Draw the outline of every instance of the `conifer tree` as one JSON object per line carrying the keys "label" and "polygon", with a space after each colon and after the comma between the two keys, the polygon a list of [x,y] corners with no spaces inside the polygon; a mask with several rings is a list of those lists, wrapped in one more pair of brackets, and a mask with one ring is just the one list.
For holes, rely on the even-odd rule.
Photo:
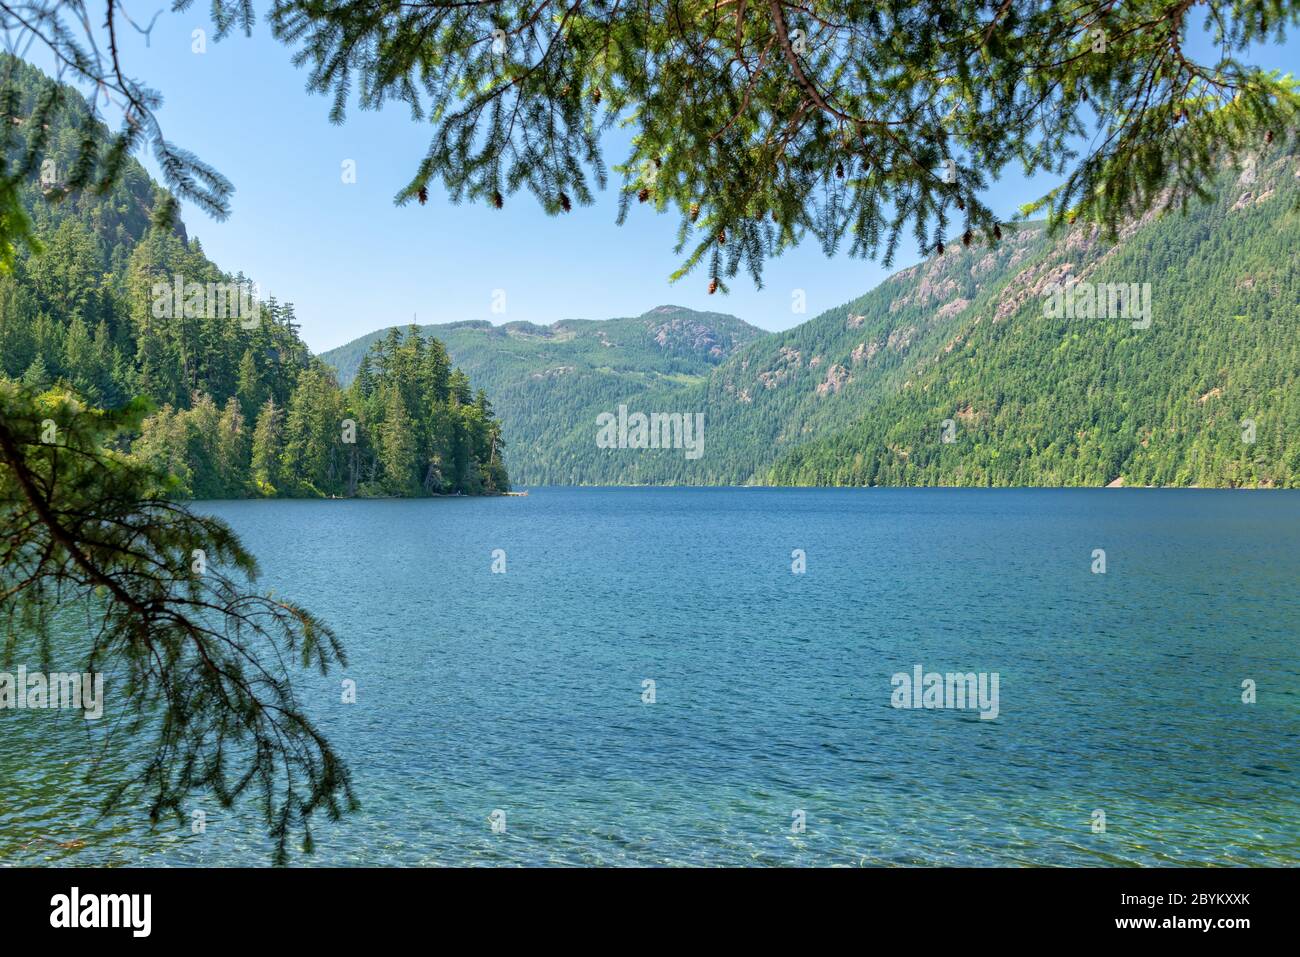
{"label": "conifer tree", "polygon": [[[95,745],[107,749],[123,738],[152,745],[122,749],[131,776],[104,794],[101,811],[143,805],[152,820],[186,823],[191,795],[206,792],[228,808],[245,792],[258,798],[277,861],[285,861],[295,836],[309,849],[313,815],[335,817],[356,806],[346,767],[306,714],[292,690],[285,662],[296,660],[324,671],[346,659],[331,629],[301,607],[250,588],[258,572],[256,562],[222,521],[195,515],[159,496],[169,479],[108,449],[120,430],[138,430],[145,407],[140,402],[113,414],[90,410],[66,393],[35,398],[13,383],[0,379],[0,505],[5,519],[0,540],[0,620],[7,655],[68,668],[74,653],[85,672],[115,671],[132,693],[114,698],[121,708]],[[54,627],[58,612],[82,607],[91,626],[76,644]],[[206,557],[200,572],[193,565],[198,551]]]}
{"label": "conifer tree", "polygon": [[252,349],[247,347],[241,357],[237,375],[236,394],[240,400],[244,416],[250,418],[255,417],[264,400],[262,395],[263,391]]}
{"label": "conifer tree", "polygon": [[[0,54],[0,522],[0,613],[7,655],[68,657],[77,643],[49,626],[56,612],[83,605],[90,628],[85,669],[120,668],[127,672],[129,716],[104,738],[152,736],[153,750],[129,749],[139,760],[134,779],[104,795],[104,811],[143,803],[154,820],[181,815],[189,796],[204,791],[228,808],[245,791],[256,794],[280,862],[296,833],[310,849],[312,814],[338,815],[354,806],[346,769],[295,701],[285,661],[326,668],[343,654],[330,630],[301,608],[250,590],[256,563],[224,524],[195,515],[174,501],[180,496],[242,494],[250,465],[267,495],[283,484],[284,406],[309,359],[291,304],[269,303],[268,320],[249,334],[206,314],[155,315],[152,286],[175,273],[196,281],[227,281],[174,220],[180,198],[219,218],[226,215],[231,187],[219,173],[164,137],[154,112],[160,97],[126,72],[116,33],[131,21],[120,0],[104,0],[102,21],[81,3],[35,1],[0,5],[0,26],[9,48],[50,56],[71,86],[51,81],[10,53]],[[155,189],[130,153],[150,146],[170,192]],[[331,381],[320,390],[333,417],[342,398]],[[82,404],[87,396],[117,409],[99,412]],[[207,572],[194,572],[194,553],[207,554]],[[252,450],[244,422],[258,414]],[[110,133],[102,109],[121,120]],[[305,472],[320,474],[310,449]]]}
{"label": "conifer tree", "polygon": [[[906,230],[931,249],[955,233],[997,242],[1003,230],[980,196],[990,180],[1012,165],[1065,179],[1040,202],[1057,225],[1083,216],[1114,231],[1121,221],[1152,208],[1180,205],[1203,193],[1216,161],[1291,137],[1300,97],[1295,80],[1243,64],[1239,59],[1255,42],[1279,38],[1300,20],[1300,0],[1244,0],[1225,6],[1178,0],[921,0],[822,0],[815,10],[795,0],[644,0],[631,4],[594,0],[444,0],[377,8],[371,0],[267,0],[272,31],[309,70],[309,87],[332,97],[330,119],[341,122],[353,94],[367,110],[397,100],[432,127],[429,147],[396,197],[401,204],[427,196],[430,181],[441,180],[453,200],[477,199],[495,206],[526,188],[554,215],[591,201],[609,174],[601,135],[624,119],[632,126],[631,148],[615,170],[622,179],[622,217],[633,199],[679,216],[678,249],[686,255],[678,276],[705,264],[715,290],[742,267],[758,280],[764,260],[805,239],[889,262]],[[127,73],[114,41],[107,54],[95,43],[82,5],[62,0],[31,0],[20,9],[0,4],[0,27],[39,43],[82,86],[116,101],[125,119],[106,145],[84,137],[63,178],[45,194],[56,201],[82,188],[111,189],[130,151],[149,144],[172,191],[218,217],[227,214],[232,187],[216,170],[166,140],[155,115],[158,97]],[[57,87],[22,116],[10,85],[0,73],[0,266],[32,237],[18,191],[38,170],[46,142],[17,140],[22,122],[43,123],[67,98]],[[250,33],[258,12],[255,0],[212,0],[217,39],[237,28]],[[119,0],[103,0],[109,37],[129,20]],[[1193,58],[1187,42],[1193,32],[1206,32],[1213,54],[1205,63]],[[171,221],[176,204],[159,205],[158,221]]]}
{"label": "conifer tree", "polygon": [[383,403],[384,419],[379,428],[380,447],[379,458],[387,484],[396,494],[408,494],[413,484],[414,472],[417,460],[415,438],[410,417],[399,388],[394,384],[388,384],[381,393]]}
{"label": "conifer tree", "polygon": [[241,497],[245,494],[250,461],[250,442],[246,427],[246,421],[238,399],[232,396],[227,400],[218,423],[216,440],[217,452],[216,456],[224,495],[230,497]]}
{"label": "conifer tree", "polygon": [[340,477],[339,461],[340,453],[339,445],[341,414],[337,387],[325,369],[317,364],[300,375],[288,407],[285,425],[285,444],[284,469],[294,482],[319,494],[338,493],[337,481]]}
{"label": "conifer tree", "polygon": [[375,379],[372,364],[371,353],[367,352],[362,358],[355,378],[356,390],[361,399],[367,399],[373,394],[375,387]]}
{"label": "conifer tree", "polygon": [[34,392],[38,392],[46,388],[50,383],[50,377],[42,355],[38,354],[24,373],[21,380],[23,386]]}
{"label": "conifer tree", "polygon": [[[502,197],[526,188],[554,215],[589,202],[607,179],[602,133],[623,120],[630,124],[632,145],[616,170],[622,180],[621,220],[635,197],[659,212],[676,211],[683,273],[703,264],[716,289],[743,267],[758,281],[763,261],[805,239],[889,262],[906,230],[927,250],[958,234],[996,243],[1002,227],[981,197],[990,180],[1011,166],[1064,178],[1041,202],[1056,224],[1083,216],[1114,230],[1121,221],[1154,207],[1177,206],[1202,193],[1217,161],[1291,135],[1300,100],[1295,80],[1243,64],[1237,59],[1251,44],[1278,36],[1300,18],[1299,0],[1252,0],[1207,7],[1184,0],[982,0],[823,0],[814,7],[795,1],[642,0],[636,4],[574,0],[441,0],[377,10],[367,0],[279,0],[270,14],[275,32],[310,67],[309,86],[332,98],[331,120],[340,121],[353,94],[367,110],[397,100],[430,124],[430,145],[396,199],[407,204],[439,179],[451,197],[501,205]],[[1207,63],[1194,60],[1186,41],[1193,32],[1207,32],[1215,54]]]}
{"label": "conifer tree", "polygon": [[281,482],[281,463],[284,422],[284,414],[273,398],[268,398],[259,412],[252,441],[251,462],[253,480],[262,494],[275,495]]}

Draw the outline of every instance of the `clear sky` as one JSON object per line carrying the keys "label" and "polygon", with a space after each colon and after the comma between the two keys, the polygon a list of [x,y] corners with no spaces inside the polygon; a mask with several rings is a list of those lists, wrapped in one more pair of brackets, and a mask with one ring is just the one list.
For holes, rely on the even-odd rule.
{"label": "clear sky", "polygon": [[[305,92],[306,72],[292,67],[289,50],[272,40],[268,25],[259,22],[251,39],[236,35],[214,44],[204,4],[188,12],[159,15],[148,42],[128,29],[122,43],[128,73],[163,93],[165,102],[158,114],[167,137],[217,167],[236,185],[231,218],[220,224],[188,205],[183,213],[188,229],[220,267],[256,278],[263,292],[294,303],[305,340],[319,352],[378,328],[405,322],[436,323],[467,319],[547,323],[566,318],[600,319],[638,314],[664,303],[731,313],[768,330],[785,329],[868,291],[889,273],[917,261],[916,247],[904,244],[889,271],[876,262],[824,256],[815,241],[766,264],[761,291],[743,273],[734,279],[730,295],[707,295],[707,275],[701,270],[672,285],[667,279],[680,260],[672,251],[678,219],[635,204],[624,227],[616,226],[616,183],[591,207],[577,207],[568,216],[548,217],[527,192],[508,197],[501,212],[482,204],[454,206],[434,186],[427,206],[394,207],[392,197],[408,180],[427,145],[428,130],[398,105],[379,113],[352,110],[342,127],[328,123],[329,100]],[[1030,183],[1011,171],[987,195],[992,208],[1010,217],[1021,202],[1043,193],[1051,183]],[[1255,59],[1268,67],[1291,69],[1300,46],[1294,39],[1286,47],[1265,46]],[[193,53],[192,30],[208,30],[206,53]],[[807,314],[791,311],[794,289],[806,292]],[[506,314],[491,312],[493,290],[505,290]],[[356,161],[356,184],[342,182],[343,161]],[[624,157],[616,148],[606,156],[611,165]],[[151,155],[139,157],[156,176]]]}

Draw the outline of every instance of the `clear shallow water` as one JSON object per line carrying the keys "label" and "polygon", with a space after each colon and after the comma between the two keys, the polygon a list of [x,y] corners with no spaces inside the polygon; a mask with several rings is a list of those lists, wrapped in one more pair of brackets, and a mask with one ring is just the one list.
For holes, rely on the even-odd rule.
{"label": "clear shallow water", "polygon": [[[1048,490],[535,489],[527,498],[362,502],[228,502],[201,506],[229,521],[263,563],[263,583],[305,604],[336,627],[352,658],[345,672],[298,682],[324,730],[349,759],[364,810],[317,832],[316,864],[715,864],[738,865],[1300,864],[1300,495],[1287,492]],[[141,813],[94,823],[80,720],[61,713],[0,711],[0,863],[264,865],[269,847],[255,816],[206,805],[207,833],[167,825],[151,832]],[[999,718],[982,722],[975,711],[893,709],[890,676],[919,664],[927,670],[999,673]],[[339,703],[341,677],[358,682],[358,703]],[[507,551],[508,573],[491,574],[492,549]],[[1093,548],[1106,549],[1107,574],[1091,574]],[[791,574],[791,550],[807,552],[807,574]],[[1241,703],[1242,679],[1257,681],[1258,703]],[[493,835],[488,816],[504,809],[508,830]],[[645,678],[656,681],[656,704],[641,703]],[[1093,810],[1106,811],[1107,833],[1092,833]],[[793,811],[806,812],[807,832],[791,833]],[[51,841],[85,840],[75,851]]]}

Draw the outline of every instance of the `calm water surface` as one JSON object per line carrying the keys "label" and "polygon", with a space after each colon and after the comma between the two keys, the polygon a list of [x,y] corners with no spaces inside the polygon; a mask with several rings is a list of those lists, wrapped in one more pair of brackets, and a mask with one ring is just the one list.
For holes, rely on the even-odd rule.
{"label": "calm water surface", "polygon": [[[1300,494],[1285,492],[1070,490],[535,489],[528,498],[204,503],[200,507],[229,521],[262,562],[264,583],[324,616],[345,640],[352,665],[324,679],[305,674],[298,686],[323,729],[349,759],[364,810],[317,832],[316,864],[715,864],[738,865],[1300,864]],[[255,814],[194,801],[209,819],[205,835],[169,823],[151,831],[140,811],[96,822],[93,798],[121,769],[102,765],[87,785],[84,722],[66,713],[0,711],[0,862],[93,865],[266,864],[270,849]],[[970,711],[891,708],[891,676],[920,664],[928,671],[998,672],[1000,716],[991,722]],[[358,703],[340,703],[341,678],[357,681]],[[1106,549],[1107,574],[1091,573],[1093,549]],[[507,574],[491,574],[493,549],[506,550]],[[1257,682],[1258,703],[1242,704],[1242,680]],[[807,574],[791,574],[792,550],[805,550]],[[488,815],[504,810],[507,832],[493,835]],[[1106,833],[1092,833],[1092,813],[1105,811]],[[655,704],[641,702],[644,680],[655,681]],[[806,832],[791,832],[797,810],[806,813]]]}

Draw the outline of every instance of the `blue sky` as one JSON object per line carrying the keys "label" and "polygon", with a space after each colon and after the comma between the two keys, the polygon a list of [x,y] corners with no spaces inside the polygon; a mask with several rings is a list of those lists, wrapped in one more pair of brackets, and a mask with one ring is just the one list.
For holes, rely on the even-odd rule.
{"label": "blue sky", "polygon": [[[566,318],[600,319],[641,313],[663,303],[728,312],[766,329],[782,330],[868,291],[889,273],[917,261],[915,246],[904,245],[891,268],[841,255],[828,260],[814,242],[767,264],[761,291],[743,274],[732,281],[732,294],[708,296],[702,270],[672,285],[667,279],[680,260],[672,251],[678,219],[635,205],[624,227],[615,225],[617,194],[613,184],[593,207],[576,207],[569,216],[547,217],[527,192],[508,197],[504,211],[481,205],[451,205],[435,187],[426,206],[394,207],[391,197],[405,184],[426,147],[428,130],[397,106],[378,113],[353,110],[342,127],[328,123],[329,100],[305,92],[305,72],[292,67],[289,50],[273,41],[267,24],[258,24],[251,39],[238,35],[214,44],[206,13],[198,3],[190,12],[161,14],[148,41],[128,30],[122,44],[129,73],[162,92],[166,100],[158,115],[169,139],[196,152],[236,184],[232,216],[221,224],[189,206],[184,215],[190,233],[220,267],[256,278],[264,292],[295,303],[305,341],[319,352],[386,325],[478,319],[547,323]],[[1010,172],[987,194],[991,207],[1009,217],[1023,201],[1051,187]],[[1290,69],[1300,46],[1294,39],[1286,46],[1263,47],[1254,59],[1269,67]],[[208,30],[206,53],[193,53],[192,31]],[[792,312],[792,291],[806,291],[807,314]],[[356,161],[356,184],[342,183],[343,161]],[[505,290],[505,315],[491,312],[494,290]],[[611,165],[624,157],[615,149],[606,156]],[[152,157],[139,157],[157,175]]]}

